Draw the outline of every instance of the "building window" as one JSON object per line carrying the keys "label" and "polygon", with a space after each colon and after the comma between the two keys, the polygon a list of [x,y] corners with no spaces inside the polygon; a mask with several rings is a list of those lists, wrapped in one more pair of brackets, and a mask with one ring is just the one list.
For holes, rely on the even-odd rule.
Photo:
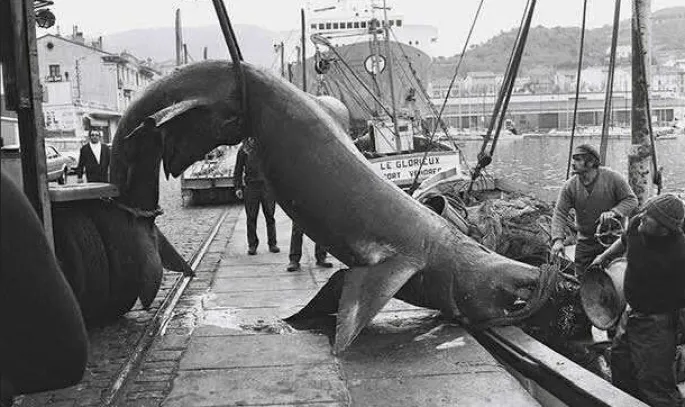
{"label": "building window", "polygon": [[333,25],[333,29],[338,29],[339,27],[337,22],[334,22]]}
{"label": "building window", "polygon": [[360,28],[360,23],[358,22],[354,22],[354,28]]}
{"label": "building window", "polygon": [[361,28],[366,28],[366,21],[362,21],[361,24]]}
{"label": "building window", "polygon": [[353,23],[351,22],[347,22],[347,28],[349,29],[353,28]]}
{"label": "building window", "polygon": [[401,27],[402,25],[402,20],[396,20],[396,26]]}
{"label": "building window", "polygon": [[62,81],[60,70],[60,65],[54,64],[56,65],[49,65],[49,75],[47,79],[48,82]]}
{"label": "building window", "polygon": [[318,23],[320,24],[318,26],[319,30],[323,30],[325,27],[326,26],[322,23]]}
{"label": "building window", "polygon": [[331,23],[326,23],[326,29],[330,30],[331,28]]}
{"label": "building window", "polygon": [[315,24],[311,24],[311,29],[316,29],[317,27],[317,25]]}
{"label": "building window", "polygon": [[394,20],[389,20],[388,22],[391,27],[394,25]]}

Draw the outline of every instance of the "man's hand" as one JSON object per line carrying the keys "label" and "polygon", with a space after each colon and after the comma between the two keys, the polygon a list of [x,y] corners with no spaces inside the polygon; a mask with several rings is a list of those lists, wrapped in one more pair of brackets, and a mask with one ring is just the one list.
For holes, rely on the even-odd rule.
{"label": "man's hand", "polygon": [[600,225],[605,223],[611,219],[615,218],[618,215],[612,210],[608,211],[606,211],[601,214],[599,218]]}
{"label": "man's hand", "polygon": [[553,244],[551,249],[551,253],[553,256],[557,256],[561,257],[563,255],[564,251],[564,245],[562,240],[560,239],[556,239]]}
{"label": "man's hand", "polygon": [[587,268],[589,269],[593,267],[603,267],[605,262],[604,252],[596,257],[594,259],[591,263]]}
{"label": "man's hand", "polygon": [[244,195],[243,194],[243,190],[239,188],[235,190],[235,194],[238,199],[242,200]]}

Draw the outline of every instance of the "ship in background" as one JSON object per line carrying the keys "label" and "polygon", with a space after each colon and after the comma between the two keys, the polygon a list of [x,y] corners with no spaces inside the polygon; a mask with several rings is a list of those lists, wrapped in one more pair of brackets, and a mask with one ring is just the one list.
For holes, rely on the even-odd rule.
{"label": "ship in background", "polygon": [[342,1],[319,3],[308,7],[304,20],[305,55],[314,47],[314,56],[306,60],[307,71],[303,78],[302,63],[293,66],[289,76],[292,82],[302,88],[306,79],[305,90],[316,95],[329,95],[342,101],[350,111],[350,132],[358,147],[381,175],[403,188],[412,189],[425,179],[444,170],[451,169],[466,174],[463,157],[456,145],[438,142],[425,118],[438,115],[426,90],[432,61],[429,52],[437,40],[437,29],[433,27],[406,24],[404,17],[389,6],[387,1]]}
{"label": "ship in background", "polygon": [[[369,114],[380,115],[384,113],[380,105],[368,91],[372,91],[376,98],[383,100],[386,105],[390,107],[390,73],[387,65],[393,64],[393,82],[397,106],[401,113],[412,114],[417,108],[422,115],[429,114],[428,104],[429,99],[423,90],[430,82],[431,53],[437,40],[437,28],[426,25],[407,24],[404,16],[393,9],[391,2],[386,2],[389,31],[389,54],[386,49],[383,25],[385,17],[383,1],[339,0],[335,1],[315,1],[310,3],[305,11],[305,32],[307,55],[313,50],[314,56],[307,59],[307,90],[314,94],[326,94],[341,99],[350,110],[353,136],[364,130]],[[301,63],[293,65],[290,77],[293,83],[302,88]],[[320,40],[327,41],[330,45],[324,45]],[[319,37],[319,41],[315,42],[311,39]],[[334,47],[335,53],[329,48]]]}

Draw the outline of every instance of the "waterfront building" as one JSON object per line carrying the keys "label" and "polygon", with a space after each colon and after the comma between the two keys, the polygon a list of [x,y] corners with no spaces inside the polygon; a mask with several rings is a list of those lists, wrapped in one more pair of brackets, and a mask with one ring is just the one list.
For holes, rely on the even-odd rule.
{"label": "waterfront building", "polygon": [[[511,98],[507,112],[507,118],[512,120],[518,131],[525,132],[548,132],[555,129],[571,129],[575,97],[575,93],[535,94],[514,93]],[[497,97],[496,93],[484,96],[479,95],[449,98],[442,117],[449,126],[458,129],[482,129],[488,125]],[[668,91],[652,91],[650,101],[654,127],[671,126],[676,120],[682,120],[685,116],[685,96]],[[605,93],[601,92],[583,92],[579,94],[578,105],[577,126],[590,127],[602,127]],[[631,92],[614,92],[612,100],[612,123],[614,127],[630,127],[631,99]],[[431,101],[438,106],[443,103],[443,99],[436,98]]]}
{"label": "waterfront building", "polygon": [[85,115],[90,118],[90,126],[100,129],[103,134],[103,142],[110,142],[116,130],[118,121],[126,108],[137,95],[159,76],[159,72],[151,66],[150,61],[141,61],[126,52],[118,54],[108,52],[103,49],[101,36],[97,41],[87,43],[78,28],[74,27],[73,34],[68,37],[50,34],[44,35],[37,39],[40,80],[43,88],[43,109],[48,137],[74,138],[83,141],[87,129],[83,119]]}
{"label": "waterfront building", "polygon": [[6,109],[6,103],[5,92],[3,79],[2,64],[0,64],[0,135],[2,138],[2,145],[5,146],[19,144],[18,121],[16,112]]}

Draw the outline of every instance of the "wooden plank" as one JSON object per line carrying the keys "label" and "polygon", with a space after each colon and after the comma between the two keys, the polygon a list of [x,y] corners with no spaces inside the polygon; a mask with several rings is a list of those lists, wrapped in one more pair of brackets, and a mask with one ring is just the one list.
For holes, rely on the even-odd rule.
{"label": "wooden plank", "polygon": [[505,341],[513,348],[544,367],[548,371],[552,372],[559,376],[564,378],[567,382],[586,393],[599,402],[606,405],[630,407],[631,406],[646,406],[642,402],[617,388],[598,376],[592,373],[554,351],[525,333],[518,327],[499,327],[490,329],[496,335]]}

